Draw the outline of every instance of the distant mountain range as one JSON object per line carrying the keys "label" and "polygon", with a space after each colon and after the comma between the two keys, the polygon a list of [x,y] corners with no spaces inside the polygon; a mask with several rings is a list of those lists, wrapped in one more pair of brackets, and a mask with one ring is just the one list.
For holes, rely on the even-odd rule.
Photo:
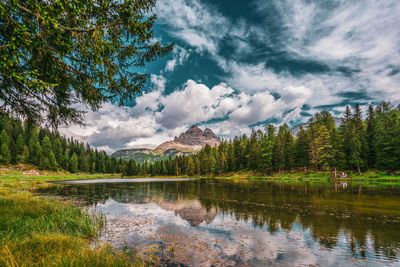
{"label": "distant mountain range", "polygon": [[215,135],[211,129],[207,128],[203,131],[195,125],[192,125],[185,133],[181,133],[179,137],[175,137],[174,140],[168,141],[161,144],[154,149],[139,148],[135,149],[128,149],[118,150],[110,156],[117,158],[122,158],[127,160],[132,159],[139,163],[152,162],[163,159],[167,159],[169,156],[173,157],[181,155],[186,155],[194,153],[198,151],[207,144],[211,146],[215,146],[221,144],[221,139]]}

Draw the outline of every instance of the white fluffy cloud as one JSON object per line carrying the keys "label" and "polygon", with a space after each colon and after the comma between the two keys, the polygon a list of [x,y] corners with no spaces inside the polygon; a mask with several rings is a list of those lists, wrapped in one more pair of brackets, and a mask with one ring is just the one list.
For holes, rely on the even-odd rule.
{"label": "white fluffy cloud", "polygon": [[210,89],[206,86],[202,84],[199,84],[191,80],[186,83],[186,88],[182,91],[176,91],[160,99],[160,103],[165,107],[162,111],[156,113],[156,120],[164,127],[168,129],[175,128],[183,124],[192,123],[209,120],[218,116],[223,117],[227,114],[226,103],[220,108],[220,102],[229,95],[233,93],[233,89],[229,88],[224,84],[217,85]]}
{"label": "white fluffy cloud", "polygon": [[[240,134],[251,131],[247,125],[279,116],[288,108],[294,108],[307,101],[311,94],[309,89],[302,87],[286,87],[280,99],[276,99],[266,91],[253,94],[237,93],[231,88],[223,83],[210,88],[203,84],[190,80],[185,85],[183,90],[176,91],[164,96],[162,90],[155,90],[148,93],[144,93],[136,98],[136,104],[132,107],[120,107],[113,104],[107,103],[97,112],[88,111],[86,118],[86,127],[75,126],[61,127],[61,132],[109,152],[119,149],[135,147],[153,147],[176,136],[185,130],[189,125],[214,119],[225,119],[221,122],[209,125],[218,134],[225,137],[232,137],[236,134]],[[155,77],[151,80],[156,84],[162,84],[163,77]]]}

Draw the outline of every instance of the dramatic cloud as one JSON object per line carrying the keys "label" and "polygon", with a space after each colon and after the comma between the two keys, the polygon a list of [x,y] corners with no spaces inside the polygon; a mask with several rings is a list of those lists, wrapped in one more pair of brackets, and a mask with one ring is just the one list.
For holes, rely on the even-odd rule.
{"label": "dramatic cloud", "polygon": [[228,1],[216,3],[203,0],[159,0],[155,9],[163,36],[158,37],[176,42],[175,50],[167,61],[162,63],[151,77],[149,90],[137,96],[133,107],[123,107],[107,104],[98,112],[89,112],[86,118],[87,127],[81,128],[75,126],[63,129],[63,133],[74,136],[95,146],[111,151],[121,148],[143,146],[153,146],[174,137],[191,124],[197,123],[211,128],[218,134],[226,138],[250,132],[252,128],[262,128],[269,122],[295,124],[308,119],[305,115],[314,113],[323,109],[331,111],[337,116],[342,113],[345,105],[359,103],[364,107],[369,103],[375,103],[386,99],[400,104],[400,2],[396,0],[379,1],[371,0],[350,1],[334,0],[273,0],[269,1],[257,0],[237,4]]}
{"label": "dramatic cloud", "polygon": [[166,0],[162,1],[158,1],[157,6],[155,11],[162,22],[166,24],[170,27],[170,34],[184,41],[191,46],[195,48],[200,52],[207,51],[213,54],[217,52],[219,40],[228,32],[228,28],[229,22],[224,16],[215,9],[210,7],[198,0],[191,0],[187,1],[183,0]]}

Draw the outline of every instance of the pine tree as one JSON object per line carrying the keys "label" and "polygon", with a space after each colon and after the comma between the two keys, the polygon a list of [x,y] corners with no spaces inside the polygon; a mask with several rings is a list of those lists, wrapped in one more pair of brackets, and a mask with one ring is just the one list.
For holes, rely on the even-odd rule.
{"label": "pine tree", "polygon": [[61,166],[64,170],[68,170],[69,168],[69,160],[70,158],[67,152],[66,151],[63,155],[61,162]]}
{"label": "pine tree", "polygon": [[26,159],[24,154],[25,152],[25,148],[26,148],[24,139],[22,135],[23,134],[19,134],[17,139],[16,146],[17,158],[17,162],[24,162]]}
{"label": "pine tree", "polygon": [[203,153],[203,154],[200,161],[200,173],[203,175],[208,174],[210,168],[209,159],[206,153]]}
{"label": "pine tree", "polygon": [[[80,171],[85,172],[87,172],[89,169],[89,165],[88,160],[86,154],[83,149],[83,152],[82,150],[81,154],[79,158],[79,167]],[[112,169],[111,171],[108,172],[113,173]]]}
{"label": "pine tree", "polygon": [[201,170],[200,166],[200,162],[197,156],[195,159],[195,173],[196,175],[200,174],[200,168]]}
{"label": "pine tree", "polygon": [[270,173],[272,171],[273,167],[273,156],[274,140],[270,139],[270,138],[267,133],[262,139],[261,142],[261,146],[260,163],[258,168],[260,172],[266,173]]}
{"label": "pine tree", "polygon": [[312,138],[311,143],[311,152],[310,150],[311,161],[314,165],[315,170],[318,170],[319,165],[320,166],[325,166],[328,164],[329,160],[332,156],[330,153],[330,149],[332,148],[329,141],[330,141],[329,133],[326,127],[324,126],[314,125],[311,127],[316,127],[315,132],[316,130],[316,133],[315,138]]}
{"label": "pine tree", "polygon": [[7,133],[5,129],[4,128],[1,132],[0,137],[0,143],[1,145],[6,144],[8,148],[9,144],[9,138]]}
{"label": "pine tree", "polygon": [[346,167],[350,168],[351,167],[350,160],[352,136],[353,132],[352,127],[352,119],[351,110],[349,106],[346,106],[346,107],[340,128],[340,133],[343,137],[343,150],[346,156]]}
{"label": "pine tree", "polygon": [[220,153],[219,164],[219,172],[221,173],[225,173],[227,170],[227,160],[224,152],[222,152]]}
{"label": "pine tree", "polygon": [[254,172],[256,172],[261,164],[260,161],[261,157],[261,147],[260,143],[255,140],[256,141],[251,141],[249,154],[248,157],[248,165],[250,170]]}
{"label": "pine tree", "polygon": [[352,136],[349,148],[350,148],[349,161],[350,165],[352,166],[356,166],[358,171],[359,175],[361,175],[361,166],[363,163],[363,161],[361,157],[362,149],[362,144],[360,139],[355,129],[353,129],[352,132]]}
{"label": "pine tree", "polygon": [[9,138],[5,129],[4,128],[1,132],[0,137],[0,145],[1,143],[0,150],[0,159],[1,163],[5,164],[9,164],[11,161],[11,153],[9,147]]}
{"label": "pine tree", "polygon": [[340,136],[338,131],[335,127],[331,132],[330,137],[330,143],[332,147],[330,151],[331,156],[328,159],[328,164],[330,168],[331,174],[333,170],[333,175],[332,175],[335,179],[337,176],[337,169],[340,168],[344,168],[346,164],[345,160],[345,156],[343,150],[343,145],[341,136]]}
{"label": "pine tree", "polygon": [[218,167],[217,162],[214,155],[210,155],[209,158],[209,173],[212,173],[217,174],[218,172]]}
{"label": "pine tree", "polygon": [[187,175],[192,176],[195,174],[195,167],[192,157],[191,158],[189,155],[188,160],[187,166],[188,164],[187,171]]}
{"label": "pine tree", "polygon": [[73,153],[73,154],[69,160],[69,171],[73,173],[77,172],[78,170],[78,158],[76,154],[77,153]]}
{"label": "pine tree", "polygon": [[233,141],[232,147],[233,149],[233,160],[234,158],[233,165],[233,170],[236,171],[240,170],[242,166],[241,159],[241,150],[240,139],[236,136]]}
{"label": "pine tree", "polygon": [[310,141],[307,132],[302,128],[304,127],[300,126],[300,130],[297,138],[295,144],[294,152],[295,156],[295,165],[298,167],[303,167],[305,171],[306,170],[310,160]]}
{"label": "pine tree", "polygon": [[39,164],[41,169],[54,170],[56,170],[58,166],[56,159],[53,152],[51,148],[51,142],[48,136],[47,135],[43,138],[41,148],[42,148],[40,160],[40,164]]}
{"label": "pine tree", "polygon": [[50,170],[57,170],[58,166],[58,164],[54,155],[53,151],[50,151],[48,155],[49,167]]}
{"label": "pine tree", "polygon": [[61,165],[63,155],[63,151],[61,143],[59,139],[60,138],[56,138],[54,142],[53,147],[54,155],[58,163]]}
{"label": "pine tree", "polygon": [[369,105],[366,122],[367,127],[366,130],[366,139],[368,154],[367,158],[367,162],[368,168],[373,168],[375,167],[376,159],[376,152],[375,148],[376,144],[376,138],[375,134],[376,130],[375,119],[375,114],[374,109],[372,105]]}
{"label": "pine tree", "polygon": [[226,169],[229,173],[230,172],[234,170],[234,162],[235,162],[233,150],[233,145],[231,143],[228,145],[227,154],[227,164],[226,162],[227,166]]}
{"label": "pine tree", "polygon": [[14,141],[14,139],[12,136],[8,139],[10,140],[9,143],[9,147],[11,159],[10,162],[12,164],[17,164],[17,152],[16,145]]}
{"label": "pine tree", "polygon": [[393,176],[396,170],[400,169],[400,110],[390,110],[382,113],[377,123],[376,132],[376,149],[377,153],[376,158],[376,165],[378,169],[385,170],[389,170]]}
{"label": "pine tree", "polygon": [[287,137],[288,127],[285,123],[285,125],[279,127],[277,138],[275,143],[274,156],[274,162],[276,166],[275,166],[278,170],[280,172],[287,167],[286,164],[287,164],[287,160],[286,156],[288,155],[289,150],[287,146]]}
{"label": "pine tree", "polygon": [[2,164],[9,164],[11,160],[11,156],[9,148],[6,142],[2,142],[1,147],[0,156],[0,160]]}
{"label": "pine tree", "polygon": [[21,163],[22,162],[27,162],[29,158],[29,151],[27,146],[25,144],[24,149],[23,155],[21,155],[19,159]]}
{"label": "pine tree", "polygon": [[359,173],[361,176],[361,168],[363,168],[367,159],[368,148],[366,142],[366,134],[364,125],[362,119],[362,113],[360,108],[357,103],[354,110],[354,114],[352,118],[352,128],[353,134],[351,140],[351,146],[352,150],[350,156],[350,163],[356,166]]}
{"label": "pine tree", "polygon": [[284,146],[285,154],[285,165],[286,169],[291,170],[294,166],[294,140],[290,130],[287,130],[285,134],[285,148]]}

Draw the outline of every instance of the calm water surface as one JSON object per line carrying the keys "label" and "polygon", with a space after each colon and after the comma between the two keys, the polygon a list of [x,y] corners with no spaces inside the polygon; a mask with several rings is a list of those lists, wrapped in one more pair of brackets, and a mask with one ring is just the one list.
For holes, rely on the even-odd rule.
{"label": "calm water surface", "polygon": [[155,180],[142,179],[133,181],[124,180],[107,183],[100,181],[87,181],[54,186],[38,190],[45,194],[71,197],[82,202],[92,210],[104,212],[107,220],[107,228],[99,239],[117,246],[129,246],[141,249],[156,245],[168,247],[174,246],[175,252],[172,261],[190,266],[336,266],[400,266],[400,192],[396,187],[371,189],[349,184],[346,188],[334,183],[326,185],[282,184],[259,180],[167,180],[161,179]]}

